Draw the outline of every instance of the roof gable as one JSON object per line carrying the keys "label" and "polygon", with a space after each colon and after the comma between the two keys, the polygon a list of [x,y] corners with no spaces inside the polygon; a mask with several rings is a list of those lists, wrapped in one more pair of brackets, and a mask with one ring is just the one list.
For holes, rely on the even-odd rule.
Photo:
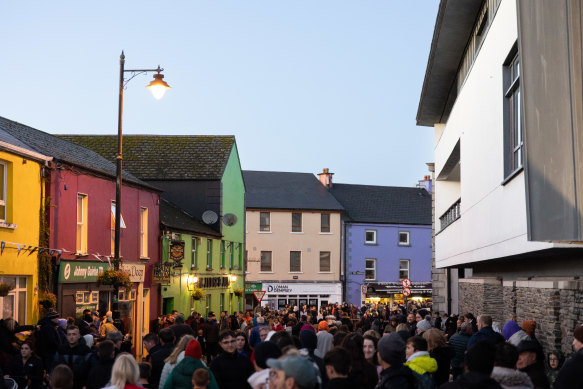
{"label": "roof gable", "polygon": [[[143,180],[220,180],[222,176],[231,152],[235,140],[234,136],[207,136],[145,135],[123,135],[123,168]],[[59,137],[91,149],[111,161],[115,161],[118,149],[117,136],[109,135],[60,135]]]}

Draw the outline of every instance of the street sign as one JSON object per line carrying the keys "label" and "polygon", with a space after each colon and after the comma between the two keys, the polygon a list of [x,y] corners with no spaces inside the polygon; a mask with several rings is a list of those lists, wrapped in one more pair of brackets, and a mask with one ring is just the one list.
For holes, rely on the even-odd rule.
{"label": "street sign", "polygon": [[262,300],[266,293],[266,291],[253,291],[253,294],[256,300],[257,300],[260,304]]}
{"label": "street sign", "polygon": [[406,278],[401,281],[403,287],[405,288],[409,288],[411,285],[412,284],[410,279]]}
{"label": "street sign", "polygon": [[411,295],[411,291],[410,288],[406,287],[404,288],[403,289],[402,294],[407,297]]}
{"label": "street sign", "polygon": [[362,294],[366,294],[367,292],[367,285],[361,285],[361,292]]}

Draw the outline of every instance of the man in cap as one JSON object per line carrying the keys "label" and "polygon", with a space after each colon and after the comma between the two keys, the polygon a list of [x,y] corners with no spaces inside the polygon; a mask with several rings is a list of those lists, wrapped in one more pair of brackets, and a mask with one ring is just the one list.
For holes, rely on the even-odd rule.
{"label": "man in cap", "polygon": [[317,383],[316,372],[313,363],[306,358],[301,356],[289,356],[283,359],[267,359],[267,366],[271,368],[270,375],[270,389],[313,389]]}
{"label": "man in cap", "polygon": [[518,355],[518,359],[516,363],[516,368],[522,372],[527,373],[535,387],[536,388],[549,388],[549,384],[544,371],[543,361],[538,359],[540,345],[536,342],[532,340],[522,340],[517,347]]}
{"label": "man in cap", "polygon": [[402,365],[405,360],[405,349],[406,345],[401,336],[396,333],[392,333],[382,337],[378,343],[377,348],[378,353],[377,358],[379,363],[383,369],[380,374],[380,380],[376,389],[394,389],[401,388],[406,389],[415,387],[415,380],[410,369]]}
{"label": "man in cap", "polygon": [[574,352],[569,360],[567,360],[561,369],[553,386],[554,389],[573,388],[583,388],[583,381],[581,378],[581,373],[583,370],[583,325],[575,329],[574,334],[574,338],[572,344]]}

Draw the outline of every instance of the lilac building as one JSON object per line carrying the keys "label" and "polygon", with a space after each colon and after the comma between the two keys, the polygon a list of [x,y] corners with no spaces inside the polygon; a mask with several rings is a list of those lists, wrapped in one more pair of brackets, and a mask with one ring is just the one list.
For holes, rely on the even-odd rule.
{"label": "lilac building", "polygon": [[412,281],[410,298],[426,300],[431,298],[432,218],[432,206],[431,195],[425,188],[432,189],[422,182],[418,188],[339,184],[333,184],[329,178],[327,185],[330,191],[345,209],[342,224],[342,236],[345,289],[345,301],[360,306],[365,302],[388,303],[403,301],[402,286],[401,281],[406,278]]}

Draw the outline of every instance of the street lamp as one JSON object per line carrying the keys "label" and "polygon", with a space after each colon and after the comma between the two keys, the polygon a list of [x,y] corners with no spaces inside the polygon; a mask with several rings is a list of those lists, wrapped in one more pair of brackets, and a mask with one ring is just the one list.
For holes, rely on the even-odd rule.
{"label": "street lamp", "polygon": [[[123,106],[123,91],[126,86],[133,78],[142,73],[155,72],[154,79],[146,88],[150,89],[156,99],[160,99],[170,87],[163,79],[161,71],[165,70],[159,67],[155,69],[124,69],[125,59],[123,50],[120,56],[120,71],[119,94],[118,127],[118,153],[116,159],[116,196],[115,219],[114,259],[114,269],[119,271],[121,262],[120,255],[120,240],[121,206],[122,176],[122,128]],[[126,73],[131,73],[131,77],[126,80],[123,75]]]}

